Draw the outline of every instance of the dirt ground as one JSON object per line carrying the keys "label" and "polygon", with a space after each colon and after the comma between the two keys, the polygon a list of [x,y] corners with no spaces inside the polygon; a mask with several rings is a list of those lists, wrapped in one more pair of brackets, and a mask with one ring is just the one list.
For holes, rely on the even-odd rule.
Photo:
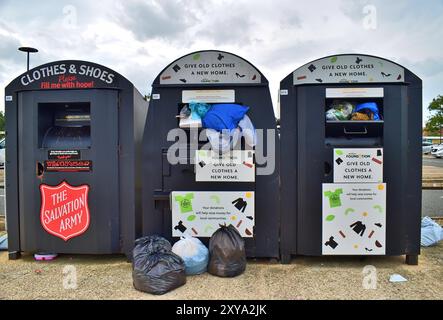
{"label": "dirt ground", "polygon": [[[188,277],[186,285],[162,296],[156,296],[136,291],[132,285],[131,266],[123,256],[61,256],[51,262],[35,262],[30,254],[19,260],[9,261],[6,252],[0,252],[0,299],[421,299],[443,299],[443,242],[437,246],[423,249],[417,266],[404,265],[404,257],[368,257],[363,260],[355,257],[299,257],[293,260],[292,265],[284,265],[262,261],[248,261],[247,272],[235,278],[220,278],[207,274]],[[364,289],[362,284],[364,276],[363,269],[366,265],[375,265],[378,279],[376,289]],[[403,283],[389,283],[389,275],[397,272],[409,280]],[[69,289],[69,280],[73,279],[72,266],[76,268],[77,289]],[[64,290],[64,284],[68,283],[68,288]]]}

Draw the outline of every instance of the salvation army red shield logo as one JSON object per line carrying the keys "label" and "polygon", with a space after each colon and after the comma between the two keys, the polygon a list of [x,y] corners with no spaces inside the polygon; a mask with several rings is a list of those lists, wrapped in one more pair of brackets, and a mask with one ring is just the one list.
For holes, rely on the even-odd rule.
{"label": "salvation army red shield logo", "polygon": [[49,233],[66,241],[82,234],[88,229],[90,221],[90,215],[88,205],[88,197],[89,185],[72,186],[64,181],[57,186],[52,186],[44,184],[40,184],[41,202],[41,207],[40,218],[43,228]]}

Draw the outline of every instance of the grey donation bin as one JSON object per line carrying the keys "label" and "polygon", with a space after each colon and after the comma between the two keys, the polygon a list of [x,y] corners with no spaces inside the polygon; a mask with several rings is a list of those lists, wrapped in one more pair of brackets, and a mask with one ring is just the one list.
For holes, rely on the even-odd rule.
{"label": "grey donation bin", "polygon": [[18,258],[21,252],[41,252],[90,254],[123,253],[130,255],[136,235],[141,211],[140,194],[141,183],[140,178],[141,140],[147,112],[147,103],[130,82],[118,73],[103,66],[83,61],[58,61],[39,66],[19,76],[6,87],[6,188],[7,218],[9,253],[11,259]]}
{"label": "grey donation bin", "polygon": [[281,244],[282,262],[289,263],[291,254],[302,255],[406,255],[406,264],[417,264],[420,249],[421,189],[422,156],[421,151],[422,101],[422,81],[407,69],[391,61],[379,57],[357,54],[347,54],[327,57],[313,61],[299,68],[282,80],[280,85],[281,117],[281,142],[284,153],[281,160],[282,205]]}
{"label": "grey donation bin", "polygon": [[[259,171],[267,164],[260,163],[260,154],[265,154],[272,145],[277,145],[276,123],[267,80],[260,71],[247,61],[231,53],[219,51],[199,51],[181,57],[166,67],[154,81],[143,143],[143,235],[158,234],[172,240],[177,240],[184,234],[199,237],[205,244],[220,224],[234,225],[245,239],[247,257],[279,257],[279,215],[278,180],[279,174],[278,159],[275,159],[275,167],[271,174],[260,175]],[[200,122],[191,117],[183,119],[178,118],[183,108],[194,102],[205,103],[213,106],[219,104],[232,104],[249,106],[247,114],[256,129],[272,130],[273,137],[265,131],[265,143],[258,142],[255,147],[248,148],[243,138],[232,145],[239,148],[232,153],[234,163],[228,164],[229,159],[224,155],[202,149],[208,142]],[[170,147],[175,149],[180,161],[168,161],[168,151]],[[278,149],[272,149],[271,153],[278,154]],[[238,162],[244,156],[246,161]]]}

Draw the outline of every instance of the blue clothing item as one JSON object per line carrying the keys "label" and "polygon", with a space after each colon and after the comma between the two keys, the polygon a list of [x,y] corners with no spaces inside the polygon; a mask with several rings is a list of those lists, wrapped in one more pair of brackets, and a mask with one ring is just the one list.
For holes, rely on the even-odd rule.
{"label": "blue clothing item", "polygon": [[209,104],[203,103],[194,102],[190,102],[189,105],[189,107],[191,111],[191,118],[195,120],[197,120],[204,117],[207,112],[211,107]]}
{"label": "blue clothing item", "polygon": [[364,112],[364,108],[368,110],[374,115],[373,120],[380,120],[379,111],[376,103],[374,102],[365,102],[367,103],[362,103],[357,105],[355,108],[354,112]]}
{"label": "blue clothing item", "polygon": [[216,130],[220,132],[227,129],[230,130],[237,128],[238,124],[243,118],[248,111],[249,107],[236,104],[214,104],[211,108],[202,119],[202,123],[203,127]]}

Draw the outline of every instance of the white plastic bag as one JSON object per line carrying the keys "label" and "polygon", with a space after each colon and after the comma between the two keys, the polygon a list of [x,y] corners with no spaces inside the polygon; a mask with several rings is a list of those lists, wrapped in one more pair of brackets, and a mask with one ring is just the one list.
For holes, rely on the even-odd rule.
{"label": "white plastic bag", "polygon": [[184,260],[185,264],[185,270],[187,275],[193,275],[200,274],[206,272],[209,258],[209,252],[205,245],[198,239],[188,235],[185,235],[178,241],[174,244],[172,248],[172,252],[178,255]]}

